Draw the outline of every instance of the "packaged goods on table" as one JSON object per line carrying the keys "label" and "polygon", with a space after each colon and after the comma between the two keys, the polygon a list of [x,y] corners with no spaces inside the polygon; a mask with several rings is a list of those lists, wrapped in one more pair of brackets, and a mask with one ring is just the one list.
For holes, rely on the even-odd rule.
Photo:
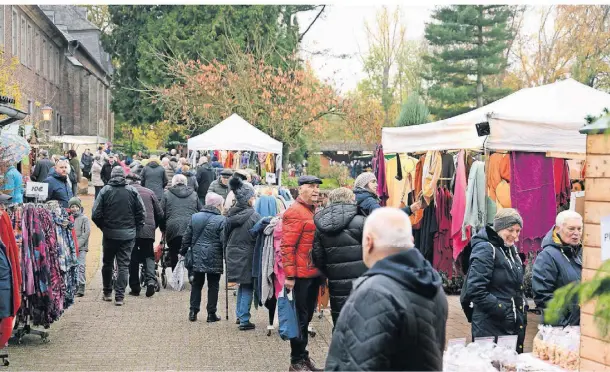
{"label": "packaged goods on table", "polygon": [[579,361],[580,327],[568,327],[564,328],[539,325],[539,331],[533,341],[533,356],[543,361],[547,361],[564,369],[573,371],[578,369]]}

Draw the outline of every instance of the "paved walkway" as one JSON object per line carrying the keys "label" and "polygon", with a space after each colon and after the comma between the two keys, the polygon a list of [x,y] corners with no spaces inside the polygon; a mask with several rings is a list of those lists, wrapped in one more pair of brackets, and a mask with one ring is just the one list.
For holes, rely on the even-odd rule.
{"label": "paved walkway", "polygon": [[[89,281],[85,297],[81,298],[49,329],[51,343],[43,343],[39,337],[31,335],[24,337],[22,345],[11,343],[8,349],[11,363],[10,370],[52,370],[61,371],[86,370],[288,370],[290,349],[289,343],[281,340],[276,331],[269,337],[265,334],[269,315],[266,308],[252,309],[253,321],[258,327],[255,331],[240,332],[235,324],[235,296],[229,291],[229,321],[225,321],[224,279],[221,279],[221,293],[218,305],[223,321],[208,325],[205,320],[205,310],[200,314],[204,319],[193,323],[187,321],[188,311],[189,288],[180,292],[164,289],[151,298],[127,296],[123,308],[101,301],[101,232],[93,226],[87,263]],[[325,360],[331,337],[331,324],[328,315],[321,319],[315,316],[312,324],[319,334],[310,341],[309,349],[313,359],[322,367]],[[465,319],[456,296],[451,296],[450,301],[450,311],[447,329],[447,338],[469,337],[470,326]],[[529,339],[525,350],[530,349],[535,328],[530,315]],[[92,197],[83,197],[83,204],[89,216],[91,211]],[[204,310],[206,288],[204,288],[202,306]]]}

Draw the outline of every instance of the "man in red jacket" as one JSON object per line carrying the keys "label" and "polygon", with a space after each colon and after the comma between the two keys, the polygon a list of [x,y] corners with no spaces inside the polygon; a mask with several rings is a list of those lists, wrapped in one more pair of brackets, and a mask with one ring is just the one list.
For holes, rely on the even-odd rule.
{"label": "man in red jacket", "polygon": [[319,186],[322,182],[319,178],[312,176],[301,176],[298,181],[299,185],[299,196],[293,204],[285,212],[283,216],[283,236],[281,242],[282,260],[286,278],[285,285],[287,289],[293,291],[300,328],[301,337],[290,340],[291,346],[291,363],[289,371],[321,371],[317,369],[310,358],[307,350],[308,338],[308,326],[313,316],[320,284],[319,273],[312,261],[312,254],[314,235],[316,229],[313,219],[319,195]]}

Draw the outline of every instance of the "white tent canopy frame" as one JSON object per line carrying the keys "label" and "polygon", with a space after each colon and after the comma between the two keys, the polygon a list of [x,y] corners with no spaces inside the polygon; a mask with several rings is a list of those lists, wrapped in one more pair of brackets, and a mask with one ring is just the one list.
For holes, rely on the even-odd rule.
{"label": "white tent canopy frame", "polygon": [[274,139],[252,125],[236,114],[232,114],[231,116],[200,135],[188,139],[187,145],[189,150],[206,150],[210,151],[217,150],[240,151],[247,151],[282,154],[282,143]]}
{"label": "white tent canopy frame", "polygon": [[[396,128],[382,128],[382,142],[385,152],[415,152],[437,150],[470,149],[482,149],[514,151],[575,153],[582,154],[586,152],[586,136],[579,133],[587,115],[599,115],[605,107],[610,108],[610,95],[570,79],[532,88],[523,89],[481,108],[444,120],[415,126]],[[478,137],[475,124],[489,121],[490,129],[490,136]]]}

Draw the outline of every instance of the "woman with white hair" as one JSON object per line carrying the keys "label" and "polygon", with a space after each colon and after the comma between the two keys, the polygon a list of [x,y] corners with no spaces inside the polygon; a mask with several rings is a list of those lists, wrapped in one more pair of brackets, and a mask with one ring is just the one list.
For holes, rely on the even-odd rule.
{"label": "woman with white hair", "polygon": [[103,159],[100,154],[95,154],[93,157],[93,161],[91,169],[91,176],[92,184],[95,189],[95,197],[96,199],[100,191],[104,187],[104,183],[101,177],[101,174],[103,166]]}
{"label": "woman with white hair", "polygon": [[167,180],[172,180],[175,174],[175,169],[170,162],[170,158],[164,157],[161,161],[161,165],[165,171]]}
{"label": "woman with white hair", "polygon": [[202,205],[195,191],[187,186],[187,178],[183,175],[175,175],[172,179],[171,186],[168,190],[164,192],[161,202],[161,207],[164,218],[164,223],[160,226],[162,231],[165,235],[165,239],[168,245],[171,265],[173,270],[178,262],[178,255],[182,244],[182,240],[186,227],[191,219],[191,216],[201,210]]}
{"label": "woman with white hair", "polygon": [[534,300],[538,308],[543,310],[543,323],[555,326],[580,326],[580,309],[577,297],[571,303],[567,311],[561,314],[557,323],[548,323],[544,318],[544,311],[549,301],[553,298],[555,290],[571,283],[577,283],[581,281],[582,265],[582,248],[583,220],[581,215],[574,211],[567,210],[557,214],[555,226],[547,234],[542,242],[542,251],[538,255],[533,266],[532,288],[534,295]]}

